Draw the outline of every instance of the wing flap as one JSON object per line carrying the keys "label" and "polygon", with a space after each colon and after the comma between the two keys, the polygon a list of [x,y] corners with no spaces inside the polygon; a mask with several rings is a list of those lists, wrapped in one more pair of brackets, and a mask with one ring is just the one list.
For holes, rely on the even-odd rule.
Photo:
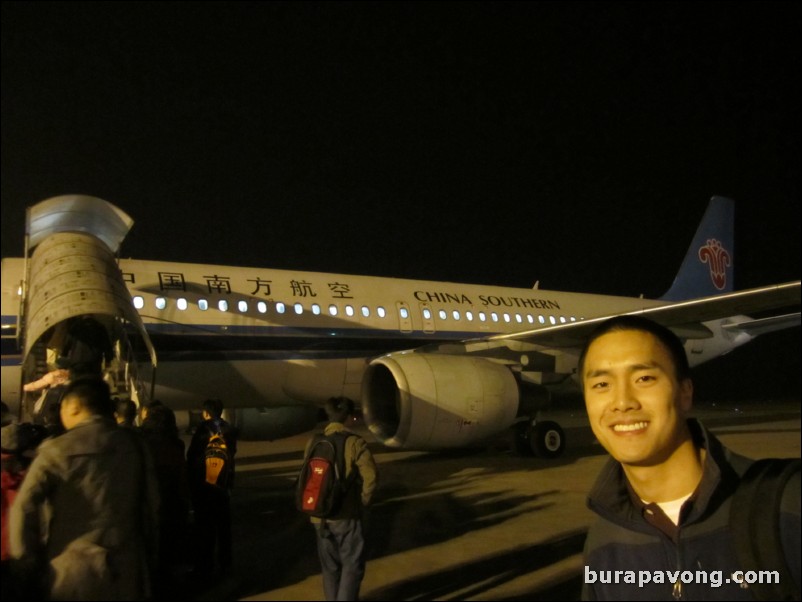
{"label": "wing flap", "polygon": [[793,327],[799,327],[801,322],[800,318],[801,314],[798,312],[794,313],[752,320],[736,322],[722,325],[723,330],[740,333],[744,332],[752,336],[752,337]]}

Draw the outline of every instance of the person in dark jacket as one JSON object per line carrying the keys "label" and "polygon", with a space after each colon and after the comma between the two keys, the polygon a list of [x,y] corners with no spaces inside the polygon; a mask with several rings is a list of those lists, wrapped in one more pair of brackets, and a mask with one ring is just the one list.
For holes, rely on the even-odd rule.
{"label": "person in dark jacket", "polygon": [[160,496],[159,517],[159,555],[155,569],[154,600],[172,600],[179,596],[177,576],[188,559],[189,539],[189,512],[191,503],[187,475],[184,442],[179,436],[174,412],[167,406],[161,404],[150,407],[146,417],[141,426],[139,432],[151,453]]}
{"label": "person in dark jacket", "polygon": [[9,519],[9,543],[12,558],[35,565],[43,597],[31,599],[69,600],[144,600],[150,597],[150,575],[158,544],[158,489],[149,452],[131,429],[118,428],[112,418],[113,409],[108,385],[98,377],[72,381],[67,387],[59,406],[59,414],[66,432],[41,443],[11,507]]}
{"label": "person in dark jacket", "polygon": [[[595,436],[611,456],[588,496],[588,507],[600,516],[589,531],[585,546],[583,600],[649,599],[754,600],[756,594],[741,574],[759,568],[740,566],[732,541],[729,519],[730,506],[741,477],[753,461],[731,452],[696,420],[689,418],[694,393],[688,361],[681,341],[668,329],[639,316],[620,316],[603,323],[590,337],[580,357],[579,369],[589,421]],[[800,577],[800,487],[798,475],[786,486],[781,515],[783,549],[797,585]]]}
{"label": "person in dark jacket", "polygon": [[39,570],[35,562],[21,562],[11,557],[9,545],[9,510],[20,487],[38,446],[47,437],[47,431],[43,426],[30,423],[13,423],[10,413],[6,418],[7,405],[3,403],[3,422],[9,421],[0,431],[2,438],[2,577],[0,583],[0,599],[6,602],[17,600],[28,600],[34,598],[36,594],[45,595],[36,585],[39,581],[37,574]]}
{"label": "person in dark jacket", "polygon": [[[195,556],[194,573],[205,580],[212,577],[216,568],[222,576],[230,570],[232,562],[232,542],[230,497],[234,480],[237,445],[236,431],[223,417],[223,402],[218,399],[209,399],[203,402],[203,419],[193,435],[187,454],[188,478],[194,513]],[[205,455],[208,442],[214,434],[220,434],[225,441],[230,464],[225,482],[220,486],[207,482]]]}

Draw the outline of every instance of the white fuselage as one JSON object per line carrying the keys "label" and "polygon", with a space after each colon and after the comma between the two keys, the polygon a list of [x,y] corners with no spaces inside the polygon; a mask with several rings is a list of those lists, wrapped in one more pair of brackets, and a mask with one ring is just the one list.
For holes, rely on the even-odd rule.
{"label": "white fuselage", "polygon": [[[199,397],[221,396],[233,407],[318,403],[335,394],[357,398],[368,359],[394,351],[574,322],[589,318],[663,304],[657,300],[467,284],[243,267],[122,259],[118,262],[126,286],[158,354],[155,397],[171,401],[175,407],[197,407]],[[24,261],[4,258],[2,266],[3,372],[3,398],[19,396],[19,354],[8,339],[16,332]]]}

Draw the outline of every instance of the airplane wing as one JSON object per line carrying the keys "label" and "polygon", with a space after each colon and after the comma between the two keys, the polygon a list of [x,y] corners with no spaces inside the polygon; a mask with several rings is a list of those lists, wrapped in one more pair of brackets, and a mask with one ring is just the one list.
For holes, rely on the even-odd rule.
{"label": "airplane wing", "polygon": [[[703,323],[708,321],[800,304],[800,281],[790,282],[690,300],[649,307],[625,313],[632,315],[641,315],[672,329],[683,339],[708,338],[714,335]],[[577,322],[466,341],[464,343],[515,341],[530,343],[542,346],[565,348],[581,346],[588,335],[601,323],[614,316],[603,316]],[[781,318],[776,317],[759,320],[745,320],[730,324],[728,328],[751,332],[754,336],[799,324],[799,313]]]}

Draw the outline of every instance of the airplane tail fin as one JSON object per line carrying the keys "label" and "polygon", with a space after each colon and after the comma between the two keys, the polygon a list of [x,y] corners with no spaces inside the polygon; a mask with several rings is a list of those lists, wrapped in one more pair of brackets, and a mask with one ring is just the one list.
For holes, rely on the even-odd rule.
{"label": "airplane tail fin", "polygon": [[668,301],[679,301],[729,292],[733,291],[734,245],[734,203],[731,199],[713,195],[686,255],[671,287],[660,299]]}

